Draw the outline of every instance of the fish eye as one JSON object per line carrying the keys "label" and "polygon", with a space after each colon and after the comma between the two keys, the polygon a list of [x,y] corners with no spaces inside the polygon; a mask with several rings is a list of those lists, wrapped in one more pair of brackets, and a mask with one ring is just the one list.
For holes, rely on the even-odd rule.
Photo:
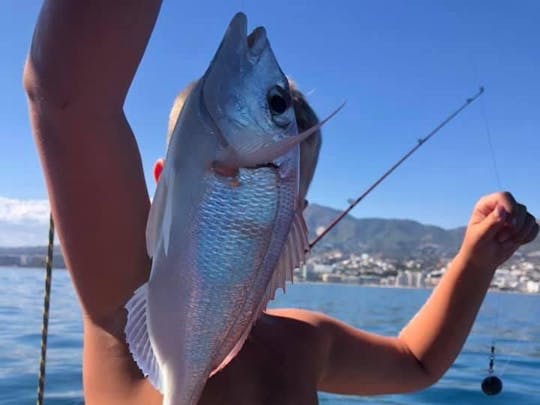
{"label": "fish eye", "polygon": [[289,108],[291,104],[291,98],[289,92],[285,89],[280,86],[276,85],[269,90],[267,96],[267,100],[270,111],[273,116],[282,114],[286,112]]}

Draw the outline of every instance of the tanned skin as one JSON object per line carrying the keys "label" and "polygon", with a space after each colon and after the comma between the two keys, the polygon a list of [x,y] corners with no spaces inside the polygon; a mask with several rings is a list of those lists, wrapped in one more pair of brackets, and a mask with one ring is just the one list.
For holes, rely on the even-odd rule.
{"label": "tanned skin", "polygon": [[[86,404],[160,404],[162,397],[143,376],[130,356],[123,332],[126,320],[124,306],[135,290],[148,279],[151,264],[145,249],[145,229],[150,203],[137,144],[123,110],[124,101],[152,31],[160,9],[159,0],[96,0],[90,1],[48,0],[43,3],[24,72],[24,84],[28,97],[30,118],[45,177],[54,216],[65,256],[82,308],[84,329],[83,383]],[[199,404],[317,404],[317,390],[347,394],[369,395],[410,392],[427,387],[437,381],[455,360],[469,332],[496,268],[511,256],[519,246],[534,239],[539,228],[531,214],[508,193],[497,193],[482,198],[475,207],[461,248],[438,286],[422,308],[397,337],[384,337],[361,331],[322,314],[296,309],[271,310],[260,318],[239,355],[222,371],[208,381]],[[158,178],[162,163],[158,161],[155,172]]]}

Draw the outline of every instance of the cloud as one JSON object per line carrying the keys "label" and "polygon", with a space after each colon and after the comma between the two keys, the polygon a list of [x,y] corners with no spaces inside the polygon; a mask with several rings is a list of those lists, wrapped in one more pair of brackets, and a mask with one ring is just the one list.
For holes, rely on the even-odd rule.
{"label": "cloud", "polygon": [[48,223],[50,209],[48,200],[26,200],[12,199],[0,196],[0,220],[15,223],[28,223],[29,221],[37,223]]}
{"label": "cloud", "polygon": [[0,196],[0,247],[25,246],[46,245],[48,236],[49,212],[49,204],[47,200],[27,200],[13,199]]}

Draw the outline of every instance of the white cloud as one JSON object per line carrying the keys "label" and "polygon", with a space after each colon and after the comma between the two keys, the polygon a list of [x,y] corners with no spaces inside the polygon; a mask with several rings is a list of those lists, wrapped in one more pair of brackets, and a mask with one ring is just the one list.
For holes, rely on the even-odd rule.
{"label": "white cloud", "polygon": [[26,223],[30,221],[40,223],[48,223],[49,213],[50,209],[48,200],[26,200],[12,199],[0,196],[0,221],[5,221],[13,223]]}
{"label": "white cloud", "polygon": [[47,200],[27,200],[13,199],[0,196],[0,246],[8,247],[15,246],[47,245],[49,215],[49,204]]}

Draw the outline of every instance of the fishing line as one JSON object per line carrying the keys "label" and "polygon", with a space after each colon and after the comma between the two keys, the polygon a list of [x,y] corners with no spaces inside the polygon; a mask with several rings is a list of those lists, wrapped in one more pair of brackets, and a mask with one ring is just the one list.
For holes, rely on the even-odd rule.
{"label": "fishing line", "polygon": [[[489,351],[487,375],[482,381],[481,386],[482,392],[487,395],[496,395],[502,391],[503,384],[500,375],[502,378],[502,373],[495,375],[495,369],[496,349],[497,343],[494,335],[491,340],[491,343]],[[495,154],[491,133],[483,100],[480,100],[480,113],[484,126],[489,152],[498,190],[502,190],[501,180]],[[496,299],[494,331],[499,331],[500,306],[500,299]],[[471,62],[475,77],[476,82],[480,83],[477,65],[473,56],[471,58]],[[495,278],[496,271],[493,276]]]}
{"label": "fishing line", "polygon": [[490,129],[485,110],[484,100],[480,100],[480,109],[485,128],[488,143],[490,151],[493,168],[496,178],[497,185],[499,190],[503,190],[502,185],[494,148]]}
{"label": "fishing line", "polygon": [[[492,342],[490,346],[487,375],[482,382],[481,387],[483,392],[487,395],[495,395],[501,392],[503,387],[502,377],[505,373],[508,366],[512,360],[510,356],[522,341],[515,341],[506,352],[509,354],[504,356],[502,366],[499,362],[499,370],[498,377],[495,373],[495,361],[497,352],[496,348],[497,344],[496,338],[492,336]],[[492,163],[497,185],[499,190],[503,190],[502,184],[493,141],[487,116],[484,100],[480,100],[480,110],[482,119],[484,126]],[[494,334],[499,331],[500,321],[501,305],[500,297],[496,297],[496,301]],[[477,65],[473,63],[474,68],[477,79],[478,79]]]}
{"label": "fishing line", "polygon": [[[496,348],[498,343],[494,335],[489,350],[489,359],[487,372],[488,374],[481,383],[481,389],[487,395],[496,395],[501,392],[503,387],[502,378],[505,373],[507,368],[511,361],[510,353],[514,352],[520,341],[516,341],[507,351],[508,355],[503,357],[504,361],[501,366],[499,362],[499,372],[496,376],[495,369],[495,363],[497,352]],[[483,123],[492,164],[498,190],[502,191],[503,189],[500,173],[498,166],[494,145],[487,115],[484,100],[480,100],[480,111]],[[496,301],[494,334],[499,331],[500,321],[501,304],[500,297],[496,297]],[[473,66],[477,82],[479,82],[478,77],[478,69],[476,64],[473,59]]]}
{"label": "fishing line", "polygon": [[510,357],[520,343],[524,343],[521,341],[516,340],[513,345],[512,345],[510,350],[507,350],[506,360],[503,364],[503,365],[499,367],[501,371],[500,372],[500,377],[502,377],[505,373],[507,368],[511,361]]}
{"label": "fishing line", "polygon": [[[515,341],[509,350],[505,351],[507,352],[506,359],[502,366],[498,367],[501,369],[500,374],[501,378],[504,375],[508,367],[513,360],[511,358],[512,355],[521,354],[515,350],[521,344],[529,345],[534,341],[526,338],[522,340],[515,340]],[[521,312],[526,313],[532,314],[533,312],[528,310],[533,306],[530,301]]]}
{"label": "fishing line", "polygon": [[[499,365],[498,367],[499,371],[496,376],[494,368],[496,354],[495,341],[493,337],[493,342],[490,347],[489,357],[488,376],[483,379],[481,386],[483,392],[487,395],[495,395],[502,391],[503,386],[502,379],[506,372],[508,367],[513,360],[511,356],[521,354],[516,349],[521,344],[530,344],[530,341],[526,340],[520,340],[514,339],[514,341],[510,348],[505,350],[506,353],[503,357],[503,361],[502,366],[499,358]],[[500,297],[497,301],[497,316],[501,306]],[[523,311],[527,313],[532,313],[528,311]]]}
{"label": "fishing line", "polygon": [[[496,395],[502,391],[503,384],[501,379],[502,373],[499,376],[495,375],[495,365],[496,349],[497,343],[495,338],[493,335],[489,353],[489,359],[487,372],[488,374],[483,380],[481,384],[482,391],[487,395]],[[480,111],[490,153],[491,160],[493,167],[493,171],[495,175],[498,190],[502,190],[501,181],[492,140],[490,128],[488,123],[483,100],[480,100]],[[499,330],[500,306],[500,300],[497,299],[495,314],[495,331]],[[478,80],[478,73],[476,65],[473,60],[473,65],[477,82]],[[493,276],[495,278],[496,271]]]}
{"label": "fishing line", "polygon": [[[505,373],[509,364],[512,360],[510,356],[521,342],[516,340],[512,345],[509,350],[506,350],[507,354],[502,365],[499,365],[499,377],[496,376],[494,368],[495,364],[496,348],[496,340],[494,336],[490,347],[488,369],[488,375],[481,384],[482,390],[486,395],[495,395],[502,391],[502,377]],[[496,157],[495,150],[491,134],[489,123],[486,112],[484,101],[480,100],[480,110],[485,129],[486,135],[491,157],[494,172],[496,179],[498,190],[503,190],[501,179]],[[501,305],[499,296],[496,300],[495,321],[495,334],[499,330]],[[478,83],[478,71],[476,63],[472,62],[476,78]]]}

